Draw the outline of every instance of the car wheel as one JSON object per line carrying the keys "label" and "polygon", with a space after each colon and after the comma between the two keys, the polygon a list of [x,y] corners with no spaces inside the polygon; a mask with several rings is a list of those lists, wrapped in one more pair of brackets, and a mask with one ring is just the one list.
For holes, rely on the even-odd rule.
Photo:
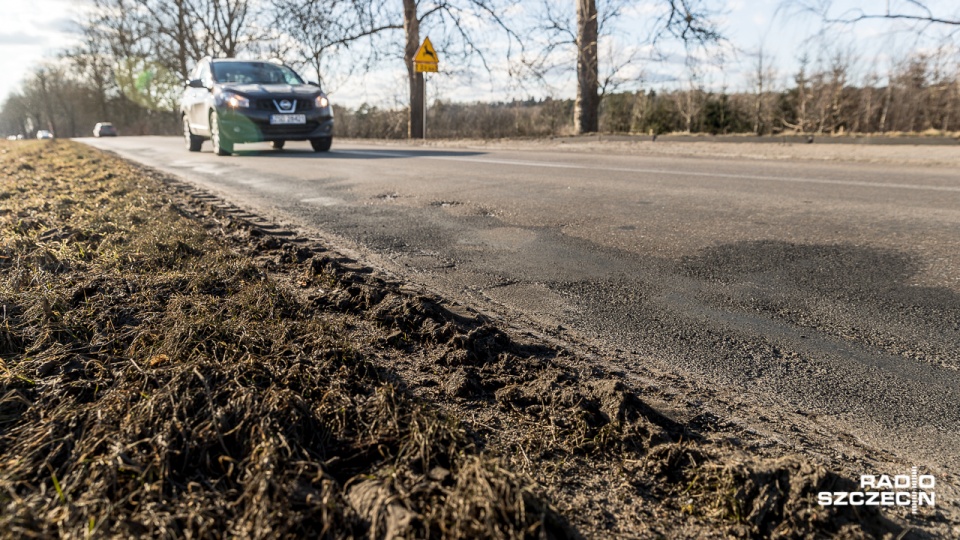
{"label": "car wheel", "polygon": [[275,141],[271,141],[271,147],[276,150],[280,150],[284,149],[285,141],[281,140],[277,140]]}
{"label": "car wheel", "polygon": [[227,139],[220,129],[219,121],[217,113],[214,110],[210,115],[210,120],[211,140],[214,152],[216,154],[220,156],[227,156],[232,154],[233,150],[233,143]]}
{"label": "car wheel", "polygon": [[324,138],[311,139],[310,142],[313,149],[317,152],[326,152],[330,150],[332,145],[332,137],[326,137]]}
{"label": "car wheel", "polygon": [[[201,150],[203,138],[192,134],[189,124],[188,118],[184,115],[182,118],[184,141],[185,139],[185,147],[192,152],[197,152]],[[97,136],[100,137],[99,133]]]}

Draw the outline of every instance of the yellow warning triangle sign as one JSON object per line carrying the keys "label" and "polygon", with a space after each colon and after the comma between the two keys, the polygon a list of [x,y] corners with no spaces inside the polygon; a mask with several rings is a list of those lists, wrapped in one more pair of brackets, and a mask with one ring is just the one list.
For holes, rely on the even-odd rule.
{"label": "yellow warning triangle sign", "polygon": [[439,64],[439,59],[433,45],[428,37],[426,37],[418,50],[413,62],[429,64]]}

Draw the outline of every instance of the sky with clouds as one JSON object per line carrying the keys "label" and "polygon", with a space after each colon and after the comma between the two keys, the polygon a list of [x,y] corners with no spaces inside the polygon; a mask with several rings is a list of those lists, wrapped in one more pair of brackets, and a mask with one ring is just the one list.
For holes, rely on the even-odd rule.
{"label": "sky with clouds", "polygon": [[[722,6],[719,21],[722,32],[728,39],[723,62],[711,61],[701,62],[697,71],[702,84],[715,89],[722,87],[735,90],[747,88],[758,50],[762,47],[783,82],[796,69],[799,56],[805,50],[814,61],[823,44],[813,37],[821,28],[819,18],[783,8],[784,0],[730,0],[714,4]],[[4,8],[0,24],[0,98],[16,90],[24,76],[40,62],[73,42],[82,0],[3,0]],[[429,84],[432,96],[455,101],[489,100],[502,101],[530,96],[570,97],[576,92],[571,72],[556,72],[543,82],[512,83],[506,73],[510,65],[505,58],[506,44],[491,33],[488,61],[493,73],[481,69],[477,60],[459,66],[453,61],[442,63],[444,73],[432,75]],[[626,59],[635,48],[639,55],[622,73],[628,87],[669,87],[684,83],[688,76],[686,51],[675,45],[660,48],[661,62],[652,60],[637,38],[645,29],[645,21],[663,5],[662,0],[638,0],[626,9],[615,30],[600,46],[601,63],[612,58]],[[935,46],[933,39],[918,43],[907,34],[891,32],[896,26],[883,22],[861,24],[832,34],[831,42],[853,52],[859,70],[880,69],[905,50]],[[330,90],[336,100],[351,107],[367,102],[390,106],[403,104],[406,92],[405,71],[396,54],[396,61],[386,63],[371,73],[346,77],[331,77]],[[862,5],[864,9],[884,5],[884,0],[836,0],[836,14]],[[952,14],[959,11],[956,0],[932,0],[927,3],[943,12]],[[511,17],[522,18],[534,2],[517,2]],[[525,36],[533,44],[536,36]],[[891,0],[895,5],[904,0]]]}
{"label": "sky with clouds", "polygon": [[46,56],[54,55],[59,50],[73,42],[75,38],[76,2],[67,0],[3,0],[3,8],[0,12],[0,96],[4,96],[17,89],[24,76]]}

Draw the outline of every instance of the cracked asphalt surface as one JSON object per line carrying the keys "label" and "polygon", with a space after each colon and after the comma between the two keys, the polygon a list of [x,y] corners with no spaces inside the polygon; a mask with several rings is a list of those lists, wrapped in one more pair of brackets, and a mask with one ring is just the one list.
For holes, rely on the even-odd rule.
{"label": "cracked asphalt surface", "polygon": [[841,439],[888,453],[893,461],[924,466],[954,476],[960,468],[960,285],[960,173],[950,167],[635,155],[618,151],[570,152],[561,144],[534,149],[444,148],[336,141],[330,154],[314,154],[304,142],[275,153],[263,145],[239,146],[240,155],[220,159],[209,152],[189,154],[178,137],[129,137],[83,141],[183,178],[283,224],[322,234],[380,266],[449,296],[487,306],[488,311],[529,321],[556,335],[572,336],[609,354],[625,373],[670,373],[689,381],[682,399],[699,403],[720,396],[737,407],[726,411],[745,425],[791,437],[790,432],[820,433],[822,440]]}

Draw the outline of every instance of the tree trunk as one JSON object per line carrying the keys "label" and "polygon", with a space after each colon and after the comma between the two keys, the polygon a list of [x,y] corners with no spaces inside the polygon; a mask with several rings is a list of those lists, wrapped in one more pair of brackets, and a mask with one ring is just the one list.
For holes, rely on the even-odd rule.
{"label": "tree trunk", "polygon": [[52,105],[53,100],[51,98],[47,84],[48,80],[47,72],[41,70],[36,75],[40,92],[40,96],[43,104],[44,110],[47,120],[47,129],[58,135],[58,130],[53,112]]}
{"label": "tree trunk", "polygon": [[188,23],[187,19],[188,15],[182,1],[176,2],[177,14],[176,28],[177,44],[177,61],[178,73],[184,81],[189,80],[188,57],[187,44],[186,44],[188,32]]}
{"label": "tree trunk", "polygon": [[759,50],[756,68],[756,82],[755,80],[756,95],[754,111],[754,133],[758,136],[763,136],[765,131],[764,114],[764,109],[763,105],[765,88],[766,76],[765,56],[762,46]]}
{"label": "tree trunk", "polygon": [[801,64],[800,70],[795,79],[798,92],[798,99],[796,123],[801,134],[806,132],[807,120],[807,107],[809,96],[807,89],[806,69],[807,61],[806,55],[803,55],[800,60]]}
{"label": "tree trunk", "polygon": [[405,53],[404,58],[408,73],[410,100],[408,123],[408,137],[412,139],[424,138],[423,113],[425,105],[423,99],[423,74],[415,72],[414,63],[414,58],[420,46],[419,25],[419,20],[417,16],[417,0],[403,0],[404,12],[404,29],[406,37]]}
{"label": "tree trunk", "polygon": [[95,90],[98,109],[101,118],[109,118],[109,113],[107,103],[107,77],[102,69],[103,65],[103,61],[98,52],[94,52],[91,47],[91,72]]}
{"label": "tree trunk", "polygon": [[885,91],[885,97],[879,122],[879,133],[886,133],[887,118],[892,98],[892,82],[888,81],[887,87]]}
{"label": "tree trunk", "polygon": [[578,134],[598,132],[599,124],[599,103],[600,105],[598,74],[598,21],[596,0],[577,0],[577,17],[578,33],[577,40],[578,56],[577,67],[578,83],[575,107],[575,124]]}

